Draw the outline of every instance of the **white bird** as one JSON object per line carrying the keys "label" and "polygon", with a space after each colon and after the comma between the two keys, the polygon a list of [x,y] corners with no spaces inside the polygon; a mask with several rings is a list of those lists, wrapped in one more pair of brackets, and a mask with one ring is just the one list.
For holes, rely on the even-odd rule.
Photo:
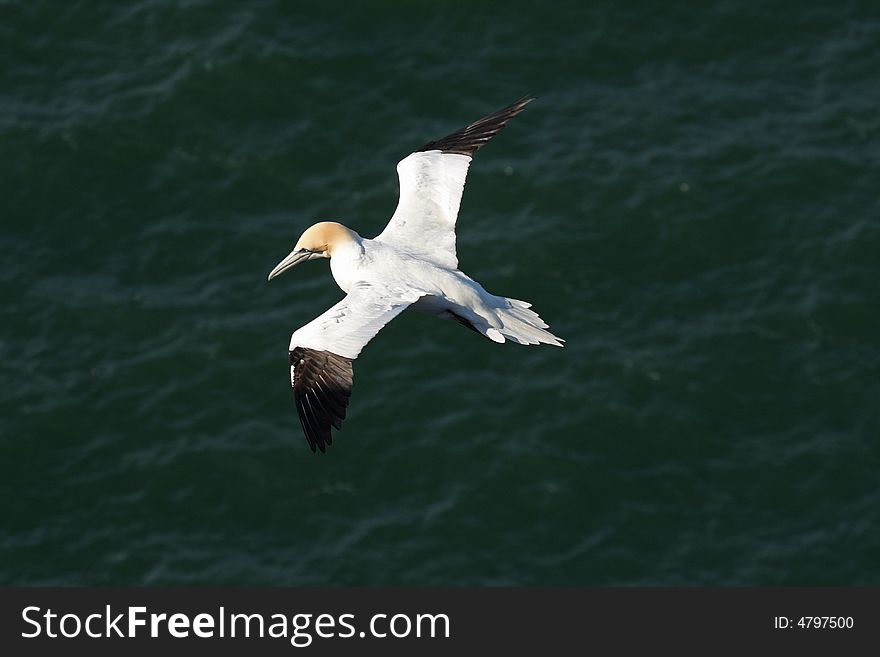
{"label": "white bird", "polygon": [[290,379],[302,428],[313,452],[332,443],[331,426],[340,429],[349,401],[353,380],[352,362],[378,331],[408,307],[455,321],[495,342],[504,343],[506,339],[525,345],[544,343],[561,347],[564,341],[544,329],[549,328],[525,301],[493,295],[457,268],[455,225],[468,168],[474,153],[495,135],[533,99],[526,97],[439,140],[430,142],[398,163],[400,190],[398,206],[383,232],[371,240],[336,222],[320,222],[306,229],[291,252],[267,275],[269,280],[303,261],[329,257],[332,275],[346,296],[330,309],[292,334],[289,347]]}

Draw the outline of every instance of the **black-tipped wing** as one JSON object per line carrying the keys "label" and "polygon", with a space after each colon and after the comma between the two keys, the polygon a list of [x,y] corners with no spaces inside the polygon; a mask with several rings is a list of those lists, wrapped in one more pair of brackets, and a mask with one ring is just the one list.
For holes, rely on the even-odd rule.
{"label": "black-tipped wing", "polygon": [[445,137],[428,143],[418,151],[438,150],[444,153],[452,153],[471,156],[504,128],[510,120],[522,111],[534,98],[526,96],[511,104]]}
{"label": "black-tipped wing", "polygon": [[346,297],[316,318],[293,333],[289,345],[291,383],[301,424],[312,451],[319,449],[323,452],[326,446],[332,444],[331,428],[340,429],[350,397],[353,379],[352,363],[367,343],[389,322],[425,293],[402,282],[393,286],[361,281],[353,285]]}
{"label": "black-tipped wing", "polygon": [[353,381],[352,359],[329,352],[301,347],[297,347],[290,352],[291,378],[298,415],[304,432],[312,451],[319,449],[324,453],[326,445],[332,445],[331,426],[340,429],[350,398]]}
{"label": "black-tipped wing", "polygon": [[397,168],[400,184],[400,196],[398,205],[386,228],[376,239],[413,253],[446,267],[457,268],[455,227],[468,169],[473,153],[484,145],[533,99],[526,97],[471,124],[441,139],[430,142],[398,163]]}

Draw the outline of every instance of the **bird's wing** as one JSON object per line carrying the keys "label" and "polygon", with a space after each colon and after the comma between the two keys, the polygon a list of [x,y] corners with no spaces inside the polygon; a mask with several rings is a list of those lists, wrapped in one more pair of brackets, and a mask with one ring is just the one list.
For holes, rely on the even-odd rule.
{"label": "bird's wing", "polygon": [[292,334],[289,350],[291,383],[301,424],[311,449],[325,451],[325,446],[332,443],[331,425],[339,430],[345,416],[353,381],[352,363],[362,349],[384,326],[421,296],[420,292],[408,289],[394,289],[362,282],[355,285],[343,299],[324,313]]}
{"label": "bird's wing", "polygon": [[444,266],[457,268],[455,226],[468,168],[474,152],[484,145],[494,136],[533,99],[525,97],[443,138],[429,143],[400,161],[397,166],[400,185],[399,203],[388,225],[376,239],[410,251]]}

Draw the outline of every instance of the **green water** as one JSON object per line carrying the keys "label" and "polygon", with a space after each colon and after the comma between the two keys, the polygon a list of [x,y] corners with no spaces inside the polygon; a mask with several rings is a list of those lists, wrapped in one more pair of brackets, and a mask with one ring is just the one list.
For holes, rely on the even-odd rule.
{"label": "green water", "polygon": [[[0,192],[3,198],[0,267],[0,584],[462,585],[669,585],[880,584],[880,83],[880,14],[875,3],[516,3],[429,3],[111,2],[0,2]],[[368,237],[380,232],[397,202],[396,162],[413,149],[525,94],[539,98],[473,161],[458,226],[460,266],[492,292],[530,301],[568,345],[563,349],[493,344],[452,323],[406,313],[381,332],[359,357],[349,418],[327,455],[312,455],[302,435],[288,382],[288,335],[341,297],[324,263],[304,265],[267,285],[266,275],[314,220],[336,218]]]}

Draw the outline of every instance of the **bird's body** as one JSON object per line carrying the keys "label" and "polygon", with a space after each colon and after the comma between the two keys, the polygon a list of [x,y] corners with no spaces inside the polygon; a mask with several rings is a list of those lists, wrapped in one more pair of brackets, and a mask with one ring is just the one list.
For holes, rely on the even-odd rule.
{"label": "bird's body", "polygon": [[531,99],[523,99],[411,154],[397,165],[401,187],[399,205],[384,232],[372,240],[364,237],[336,222],[319,222],[305,231],[292,252],[269,274],[270,279],[301,261],[321,257],[329,257],[332,276],[347,297],[292,334],[290,344],[291,382],[304,432],[313,451],[332,442],[331,425],[339,429],[348,403],[353,375],[351,362],[384,325],[408,308],[454,320],[495,342],[563,345],[526,302],[490,294],[478,283],[459,270],[455,247],[455,223],[471,154],[504,127]]}
{"label": "bird's body", "polygon": [[[518,316],[529,306],[523,302],[490,294],[481,285],[459,270],[425,259],[419,255],[377,239],[365,239],[353,233],[344,248],[334,250],[330,265],[334,281],[348,295],[354,286],[368,287],[374,290],[388,290],[401,299],[413,299],[411,309],[464,323],[495,342],[504,342],[505,338],[524,344],[536,344],[540,342],[559,345],[555,338],[542,329],[547,326],[528,326],[538,331],[529,331],[517,326]],[[308,325],[293,334],[290,345],[298,346],[310,331]],[[341,355],[353,358],[358,354],[349,352]]]}

